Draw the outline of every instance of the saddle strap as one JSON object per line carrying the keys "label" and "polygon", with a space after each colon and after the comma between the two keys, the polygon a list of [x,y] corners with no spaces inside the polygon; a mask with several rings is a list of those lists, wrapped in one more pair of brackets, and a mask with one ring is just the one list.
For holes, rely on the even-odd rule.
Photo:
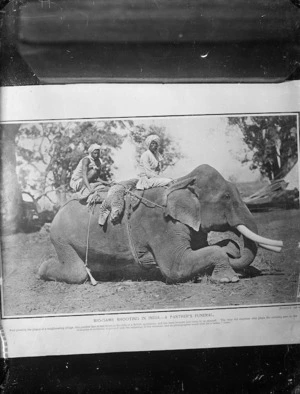
{"label": "saddle strap", "polygon": [[128,193],[126,193],[125,204],[125,216],[124,214],[125,220],[125,224],[127,232],[129,244],[130,249],[133,257],[135,261],[138,265],[142,266],[142,264],[138,257],[138,255],[133,241],[131,228],[130,219],[130,207],[131,209],[130,200],[130,194]]}

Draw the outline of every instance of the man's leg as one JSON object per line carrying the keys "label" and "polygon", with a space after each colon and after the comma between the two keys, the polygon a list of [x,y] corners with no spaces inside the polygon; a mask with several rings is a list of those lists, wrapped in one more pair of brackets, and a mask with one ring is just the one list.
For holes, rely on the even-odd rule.
{"label": "man's leg", "polygon": [[150,178],[149,181],[149,187],[154,187],[165,186],[169,184],[172,180],[173,179],[167,178]]}
{"label": "man's leg", "polygon": [[96,169],[92,169],[88,171],[87,177],[89,182],[94,182],[98,177],[98,171]]}

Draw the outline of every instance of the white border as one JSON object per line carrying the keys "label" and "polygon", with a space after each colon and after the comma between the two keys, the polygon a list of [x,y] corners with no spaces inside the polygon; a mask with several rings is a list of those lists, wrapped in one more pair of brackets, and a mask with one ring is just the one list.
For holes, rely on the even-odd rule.
{"label": "white border", "polygon": [[123,84],[83,85],[19,87],[5,87],[0,89],[1,105],[1,122],[19,122],[28,120],[35,121],[45,119],[64,119],[75,118],[82,119],[99,117],[108,118],[114,117],[121,118],[125,117],[150,116],[192,115],[237,114],[287,112],[298,112],[300,108],[300,82],[289,82],[280,84],[226,84],[222,85],[214,84],[183,84],[177,85],[173,84],[135,84],[129,85]]}
{"label": "white border", "polygon": [[[147,350],[180,349],[281,344],[292,344],[300,342],[300,304],[295,304],[228,308],[210,308],[192,309],[185,311],[171,311],[97,314],[72,316],[5,318],[2,322],[8,344],[8,357],[26,357],[48,355],[94,353]],[[294,113],[300,111],[300,82],[290,82],[276,85],[267,84],[239,85],[214,85],[202,84],[162,85],[121,84],[15,87],[1,89],[1,122],[15,123],[31,121],[79,119],[174,116],[195,115],[239,115],[252,114]]]}

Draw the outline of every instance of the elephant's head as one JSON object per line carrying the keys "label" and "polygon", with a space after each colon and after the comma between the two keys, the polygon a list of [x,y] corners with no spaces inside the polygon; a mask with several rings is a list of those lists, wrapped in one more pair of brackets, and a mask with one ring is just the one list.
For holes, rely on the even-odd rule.
{"label": "elephant's head", "polygon": [[185,224],[197,232],[200,230],[207,233],[211,231],[225,231],[229,230],[238,231],[244,235],[244,248],[243,259],[236,262],[236,268],[243,268],[250,264],[255,257],[257,250],[256,242],[261,246],[271,250],[280,251],[282,245],[281,241],[270,240],[257,235],[257,228],[252,215],[243,201],[235,185],[225,180],[218,171],[208,165],[201,165],[186,176],[178,179],[166,190],[165,199],[165,215],[168,216]]}

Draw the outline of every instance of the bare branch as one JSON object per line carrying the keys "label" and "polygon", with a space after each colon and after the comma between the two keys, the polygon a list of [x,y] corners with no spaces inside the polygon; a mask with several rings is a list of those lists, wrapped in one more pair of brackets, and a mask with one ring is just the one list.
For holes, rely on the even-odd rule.
{"label": "bare branch", "polygon": [[29,195],[32,199],[34,203],[36,203],[36,199],[31,193],[26,191],[22,191],[22,195],[23,193]]}

